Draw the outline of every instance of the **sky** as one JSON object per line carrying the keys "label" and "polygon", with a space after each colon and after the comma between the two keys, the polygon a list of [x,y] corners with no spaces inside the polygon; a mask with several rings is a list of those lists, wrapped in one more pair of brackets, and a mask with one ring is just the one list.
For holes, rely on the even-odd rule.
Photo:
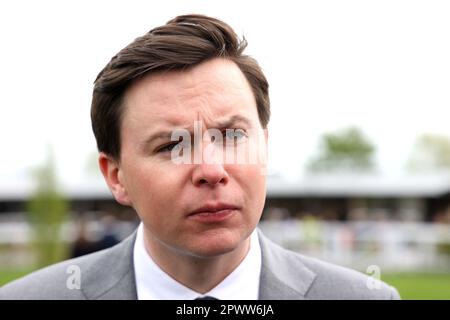
{"label": "sky", "polygon": [[97,153],[90,122],[90,105],[94,79],[111,57],[137,37],[180,14],[201,13],[219,18],[230,24],[240,36],[244,35],[249,43],[247,52],[258,60],[270,84],[272,118],[269,127],[269,172],[294,180],[302,174],[305,162],[316,153],[320,134],[352,125],[360,127],[377,146],[377,159],[380,171],[390,174],[401,173],[416,137],[425,132],[450,135],[448,110],[450,105],[450,1],[398,1],[394,0],[363,1],[207,1],[203,0],[153,1],[0,1],[0,184],[13,184],[28,180],[30,169],[44,161],[48,145],[53,148],[61,181],[65,184],[75,184],[86,177],[88,159]]}

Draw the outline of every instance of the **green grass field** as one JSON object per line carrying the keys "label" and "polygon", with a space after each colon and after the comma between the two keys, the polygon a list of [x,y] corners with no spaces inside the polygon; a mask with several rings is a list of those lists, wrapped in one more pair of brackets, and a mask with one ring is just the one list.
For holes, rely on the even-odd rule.
{"label": "green grass field", "polygon": [[[398,273],[394,274],[385,274],[382,276],[382,280],[397,288],[403,300],[418,299],[420,300],[425,299],[446,299],[450,300],[450,273],[443,274],[421,273]],[[0,286],[6,283],[24,275],[30,272],[30,270],[0,270]]]}
{"label": "green grass field", "polygon": [[30,269],[17,270],[7,269],[0,269],[0,286],[1,286],[13,280],[21,277],[33,271]]}
{"label": "green grass field", "polygon": [[394,274],[388,274],[382,275],[382,280],[397,288],[403,300],[419,299],[418,300],[428,299],[439,300],[450,300],[450,273],[439,274],[429,273],[398,273]]}

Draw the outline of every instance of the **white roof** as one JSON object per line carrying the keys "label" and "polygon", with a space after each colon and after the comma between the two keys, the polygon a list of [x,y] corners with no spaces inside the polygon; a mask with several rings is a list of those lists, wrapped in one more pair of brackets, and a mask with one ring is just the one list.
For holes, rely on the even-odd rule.
{"label": "white roof", "polygon": [[361,196],[374,197],[431,197],[440,196],[450,192],[450,174],[420,175],[389,176],[381,175],[325,175],[307,175],[296,181],[289,182],[273,179],[268,181],[268,194],[272,196],[287,197],[287,196],[336,197]]}
{"label": "white roof", "polygon": [[[287,181],[278,177],[268,176],[267,183],[267,190],[268,196],[285,197],[347,197],[351,196],[362,197],[435,197],[450,193],[450,174],[437,174],[435,175],[415,175],[395,176],[373,175],[306,175],[295,181]],[[83,181],[79,181],[71,185],[66,185],[61,188],[62,192],[72,199],[98,199],[113,198],[104,181],[100,179],[90,179]],[[8,184],[0,182],[0,201],[21,200],[31,195],[34,189],[31,183],[26,181],[21,183]]]}

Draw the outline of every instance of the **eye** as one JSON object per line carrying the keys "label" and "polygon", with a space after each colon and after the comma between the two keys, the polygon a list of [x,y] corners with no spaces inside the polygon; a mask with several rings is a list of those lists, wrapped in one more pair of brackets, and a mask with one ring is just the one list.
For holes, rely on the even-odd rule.
{"label": "eye", "polygon": [[157,153],[170,152],[176,147],[180,147],[180,143],[178,142],[174,142],[163,146],[156,151]]}
{"label": "eye", "polygon": [[239,140],[248,136],[244,129],[226,129],[224,133],[226,139],[228,139],[234,141],[234,139]]}

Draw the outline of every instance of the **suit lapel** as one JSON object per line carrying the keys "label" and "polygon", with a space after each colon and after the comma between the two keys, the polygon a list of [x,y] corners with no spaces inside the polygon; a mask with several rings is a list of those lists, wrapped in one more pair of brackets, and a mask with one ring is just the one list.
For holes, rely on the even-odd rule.
{"label": "suit lapel", "polygon": [[[114,247],[106,250],[90,263],[82,268],[81,283],[82,290],[87,299],[136,300],[137,296],[133,260],[133,251],[136,235],[136,231],[132,235]],[[313,272],[302,263],[300,256],[284,249],[273,243],[258,230],[262,259],[259,296],[259,300],[279,300],[304,299],[316,276]]]}
{"label": "suit lapel", "polygon": [[268,239],[258,229],[262,256],[262,266],[260,280],[260,285],[259,300],[289,300],[304,299],[316,276],[316,274],[305,266],[301,261],[300,256],[292,252],[286,250],[273,243]]}
{"label": "suit lapel", "polygon": [[81,279],[81,288],[85,296],[90,300],[104,299],[115,300],[136,300],[137,296],[133,260],[133,249],[136,236],[136,231],[133,234],[114,247],[106,250],[101,254],[87,266],[82,270]]}

